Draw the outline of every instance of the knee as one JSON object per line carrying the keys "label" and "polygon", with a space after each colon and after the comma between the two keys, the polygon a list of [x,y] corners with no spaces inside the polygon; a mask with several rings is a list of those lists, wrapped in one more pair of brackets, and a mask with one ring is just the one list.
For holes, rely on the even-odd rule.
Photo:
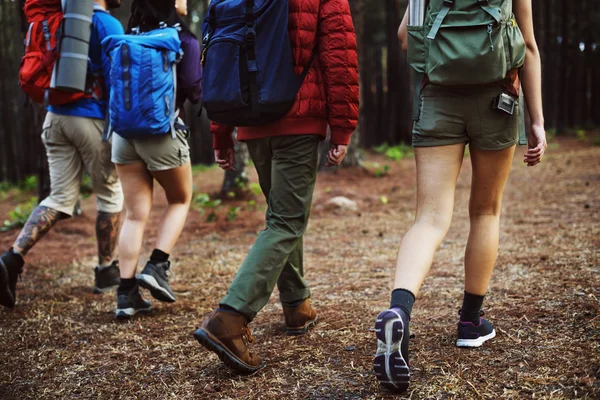
{"label": "knee", "polygon": [[417,216],[414,225],[426,226],[438,234],[442,237],[446,235],[449,229],[451,224],[451,220],[452,216],[443,215],[432,213],[428,213]]}
{"label": "knee", "polygon": [[477,203],[472,202],[469,206],[469,214],[470,218],[474,218],[490,216],[496,217],[500,215],[501,209],[501,201],[491,201],[493,202]]}
{"label": "knee", "polygon": [[191,204],[192,196],[192,190],[183,189],[178,191],[170,193],[166,193],[167,200],[170,205],[183,205],[188,206]]}
{"label": "knee", "polygon": [[148,219],[150,211],[149,207],[136,206],[138,207],[128,208],[126,210],[126,219],[132,222],[145,223]]}

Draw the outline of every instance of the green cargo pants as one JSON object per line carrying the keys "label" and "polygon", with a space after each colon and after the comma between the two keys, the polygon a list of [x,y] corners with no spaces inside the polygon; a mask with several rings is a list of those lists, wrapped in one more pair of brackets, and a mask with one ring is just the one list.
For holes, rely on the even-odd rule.
{"label": "green cargo pants", "polygon": [[303,262],[303,235],[307,226],[318,167],[318,151],[320,139],[319,135],[297,135],[268,137],[250,140],[246,142],[252,159],[258,173],[260,186],[267,200],[266,229],[261,232],[231,284],[225,297],[219,304],[234,308],[251,321],[267,303],[277,283],[282,303],[292,303],[310,297],[310,290],[304,279]]}

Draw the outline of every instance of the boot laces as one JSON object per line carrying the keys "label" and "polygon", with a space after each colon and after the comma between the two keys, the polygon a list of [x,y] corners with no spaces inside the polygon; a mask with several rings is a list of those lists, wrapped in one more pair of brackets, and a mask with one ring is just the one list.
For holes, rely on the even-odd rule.
{"label": "boot laces", "polygon": [[254,338],[252,335],[250,328],[247,326],[246,325],[243,329],[243,338],[246,345],[247,346],[249,345],[247,344],[254,342],[255,339]]}

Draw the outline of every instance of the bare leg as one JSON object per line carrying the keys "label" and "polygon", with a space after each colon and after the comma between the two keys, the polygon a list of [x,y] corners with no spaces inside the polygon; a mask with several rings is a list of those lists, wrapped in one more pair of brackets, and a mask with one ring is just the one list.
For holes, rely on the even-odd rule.
{"label": "bare leg", "polygon": [[155,247],[160,250],[168,254],[170,254],[183,229],[189,209],[192,197],[192,175],[191,164],[188,163],[180,167],[169,170],[152,172],[153,175],[165,191],[168,203],[168,207],[163,215],[159,226],[157,239]]}
{"label": "bare leg", "polygon": [[147,170],[146,165],[142,163],[136,163],[134,164],[125,164],[117,165],[117,170],[123,187],[126,215],[119,238],[119,262],[121,278],[126,279],[130,279],[134,277],[143,241],[143,235],[146,224],[152,205],[153,179],[151,175]]}
{"label": "bare leg", "polygon": [[98,265],[103,266],[109,265],[113,260],[119,229],[120,213],[108,213],[99,211],[97,215],[96,224],[96,234],[98,245]]}
{"label": "bare leg", "polygon": [[443,240],[450,226],[453,210],[456,183],[464,155],[464,144],[435,147],[415,147],[415,154],[417,166],[417,209],[415,222],[402,239],[398,255],[394,287],[408,290],[416,296],[431,266],[435,252]]}
{"label": "bare leg", "polygon": [[31,214],[13,245],[13,248],[15,252],[25,256],[32,247],[54,226],[57,221],[66,217],[65,214],[51,208],[43,206],[38,206]]}
{"label": "bare leg", "polygon": [[485,151],[474,149],[470,149],[473,170],[469,211],[471,227],[465,254],[465,292],[477,295],[485,295],[487,290],[497,256],[499,239],[499,225],[502,197],[506,181],[508,177],[515,149],[514,146],[508,149],[499,151]]}

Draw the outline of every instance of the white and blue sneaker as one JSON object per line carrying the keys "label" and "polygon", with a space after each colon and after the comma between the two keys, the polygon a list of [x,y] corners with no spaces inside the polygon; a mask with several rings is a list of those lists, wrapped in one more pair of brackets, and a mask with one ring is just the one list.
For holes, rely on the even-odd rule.
{"label": "white and blue sneaker", "polygon": [[376,319],[375,328],[377,339],[377,351],[374,361],[374,371],[377,378],[381,385],[387,389],[395,393],[400,393],[404,392],[408,389],[410,378],[408,345],[409,343],[409,319],[405,312],[399,308],[393,308],[381,312]]}

